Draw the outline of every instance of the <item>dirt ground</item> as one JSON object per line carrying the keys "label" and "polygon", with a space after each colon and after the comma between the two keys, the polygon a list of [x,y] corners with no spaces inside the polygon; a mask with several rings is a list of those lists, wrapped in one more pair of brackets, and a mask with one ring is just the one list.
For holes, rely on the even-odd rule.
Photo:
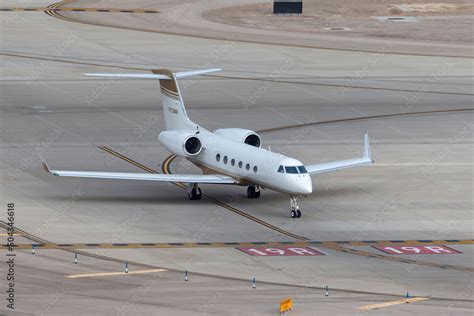
{"label": "dirt ground", "polygon": [[[428,0],[411,0],[406,2],[391,0],[308,0],[303,2],[303,15],[272,15],[272,2],[223,8],[205,12],[204,17],[215,22],[273,30],[313,33],[347,36],[356,36],[400,39],[421,41],[442,42],[465,44],[473,43],[474,13],[474,2],[467,0],[448,0],[444,1]],[[378,21],[374,16],[411,17],[416,17],[416,22]]]}

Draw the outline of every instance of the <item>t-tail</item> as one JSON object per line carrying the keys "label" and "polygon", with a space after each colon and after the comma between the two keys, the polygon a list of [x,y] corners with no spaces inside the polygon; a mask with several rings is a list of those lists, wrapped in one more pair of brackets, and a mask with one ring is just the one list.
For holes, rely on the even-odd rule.
{"label": "t-tail", "polygon": [[198,70],[181,72],[175,72],[175,73],[168,69],[160,69],[152,70],[152,74],[102,73],[87,73],[84,75],[91,76],[125,78],[148,79],[159,79],[160,87],[166,130],[196,129],[198,125],[192,122],[187,115],[183,100],[178,86],[177,79],[194,76],[219,71],[222,69],[213,68],[211,69]]}

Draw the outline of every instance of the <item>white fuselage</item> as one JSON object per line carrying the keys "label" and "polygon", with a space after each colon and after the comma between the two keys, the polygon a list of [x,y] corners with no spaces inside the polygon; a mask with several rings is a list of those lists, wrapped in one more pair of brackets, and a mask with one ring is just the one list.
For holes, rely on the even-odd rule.
{"label": "white fuselage", "polygon": [[[236,179],[242,184],[256,185],[292,195],[306,195],[312,193],[312,183],[311,178],[300,161],[292,158],[257,147],[252,146],[211,132],[200,127],[198,135],[202,145],[200,153],[194,156],[183,156],[202,169],[204,173],[211,174],[224,174],[232,177]],[[172,152],[175,154],[182,157],[182,153],[177,152]],[[163,142],[160,134],[160,140]]]}

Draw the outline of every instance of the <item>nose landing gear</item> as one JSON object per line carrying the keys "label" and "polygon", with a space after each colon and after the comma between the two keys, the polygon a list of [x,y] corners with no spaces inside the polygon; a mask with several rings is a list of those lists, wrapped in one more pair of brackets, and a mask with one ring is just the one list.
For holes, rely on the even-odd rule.
{"label": "nose landing gear", "polygon": [[291,210],[290,214],[291,218],[300,218],[302,214],[302,213],[299,209],[299,207],[297,201],[297,197],[295,196],[291,196],[290,199],[290,206],[292,210]]}
{"label": "nose landing gear", "polygon": [[247,189],[247,194],[248,198],[259,198],[260,196],[260,188],[259,186],[249,185]]}
{"label": "nose landing gear", "polygon": [[193,184],[192,188],[189,188],[188,191],[188,198],[191,200],[201,200],[201,196],[202,196],[201,190],[198,186],[198,184]]}

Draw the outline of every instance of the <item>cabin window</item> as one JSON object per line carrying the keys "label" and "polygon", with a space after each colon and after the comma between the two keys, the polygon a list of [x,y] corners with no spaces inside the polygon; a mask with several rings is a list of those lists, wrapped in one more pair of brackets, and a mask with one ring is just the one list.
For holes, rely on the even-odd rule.
{"label": "cabin window", "polygon": [[308,173],[306,168],[304,166],[300,166],[298,167],[299,173],[303,174]]}
{"label": "cabin window", "polygon": [[254,166],[253,169],[254,173],[256,173],[258,169],[257,166]]}
{"label": "cabin window", "polygon": [[284,169],[282,165],[280,165],[278,169],[279,174],[280,173],[284,173]]}
{"label": "cabin window", "polygon": [[246,165],[246,169],[249,170],[250,169],[250,165],[248,162]]}
{"label": "cabin window", "polygon": [[235,164],[235,159],[232,159],[231,161],[231,165],[234,166]]}
{"label": "cabin window", "polygon": [[243,165],[242,161],[239,161],[238,165],[240,169],[241,167],[242,169],[242,165]]}
{"label": "cabin window", "polygon": [[299,173],[298,172],[297,167],[293,166],[286,166],[285,169],[286,173],[295,174]]}
{"label": "cabin window", "polygon": [[228,160],[228,157],[226,156],[224,156],[223,160],[224,164],[227,164]]}
{"label": "cabin window", "polygon": [[216,161],[218,161],[219,163],[220,159],[220,154],[217,154],[216,157]]}

